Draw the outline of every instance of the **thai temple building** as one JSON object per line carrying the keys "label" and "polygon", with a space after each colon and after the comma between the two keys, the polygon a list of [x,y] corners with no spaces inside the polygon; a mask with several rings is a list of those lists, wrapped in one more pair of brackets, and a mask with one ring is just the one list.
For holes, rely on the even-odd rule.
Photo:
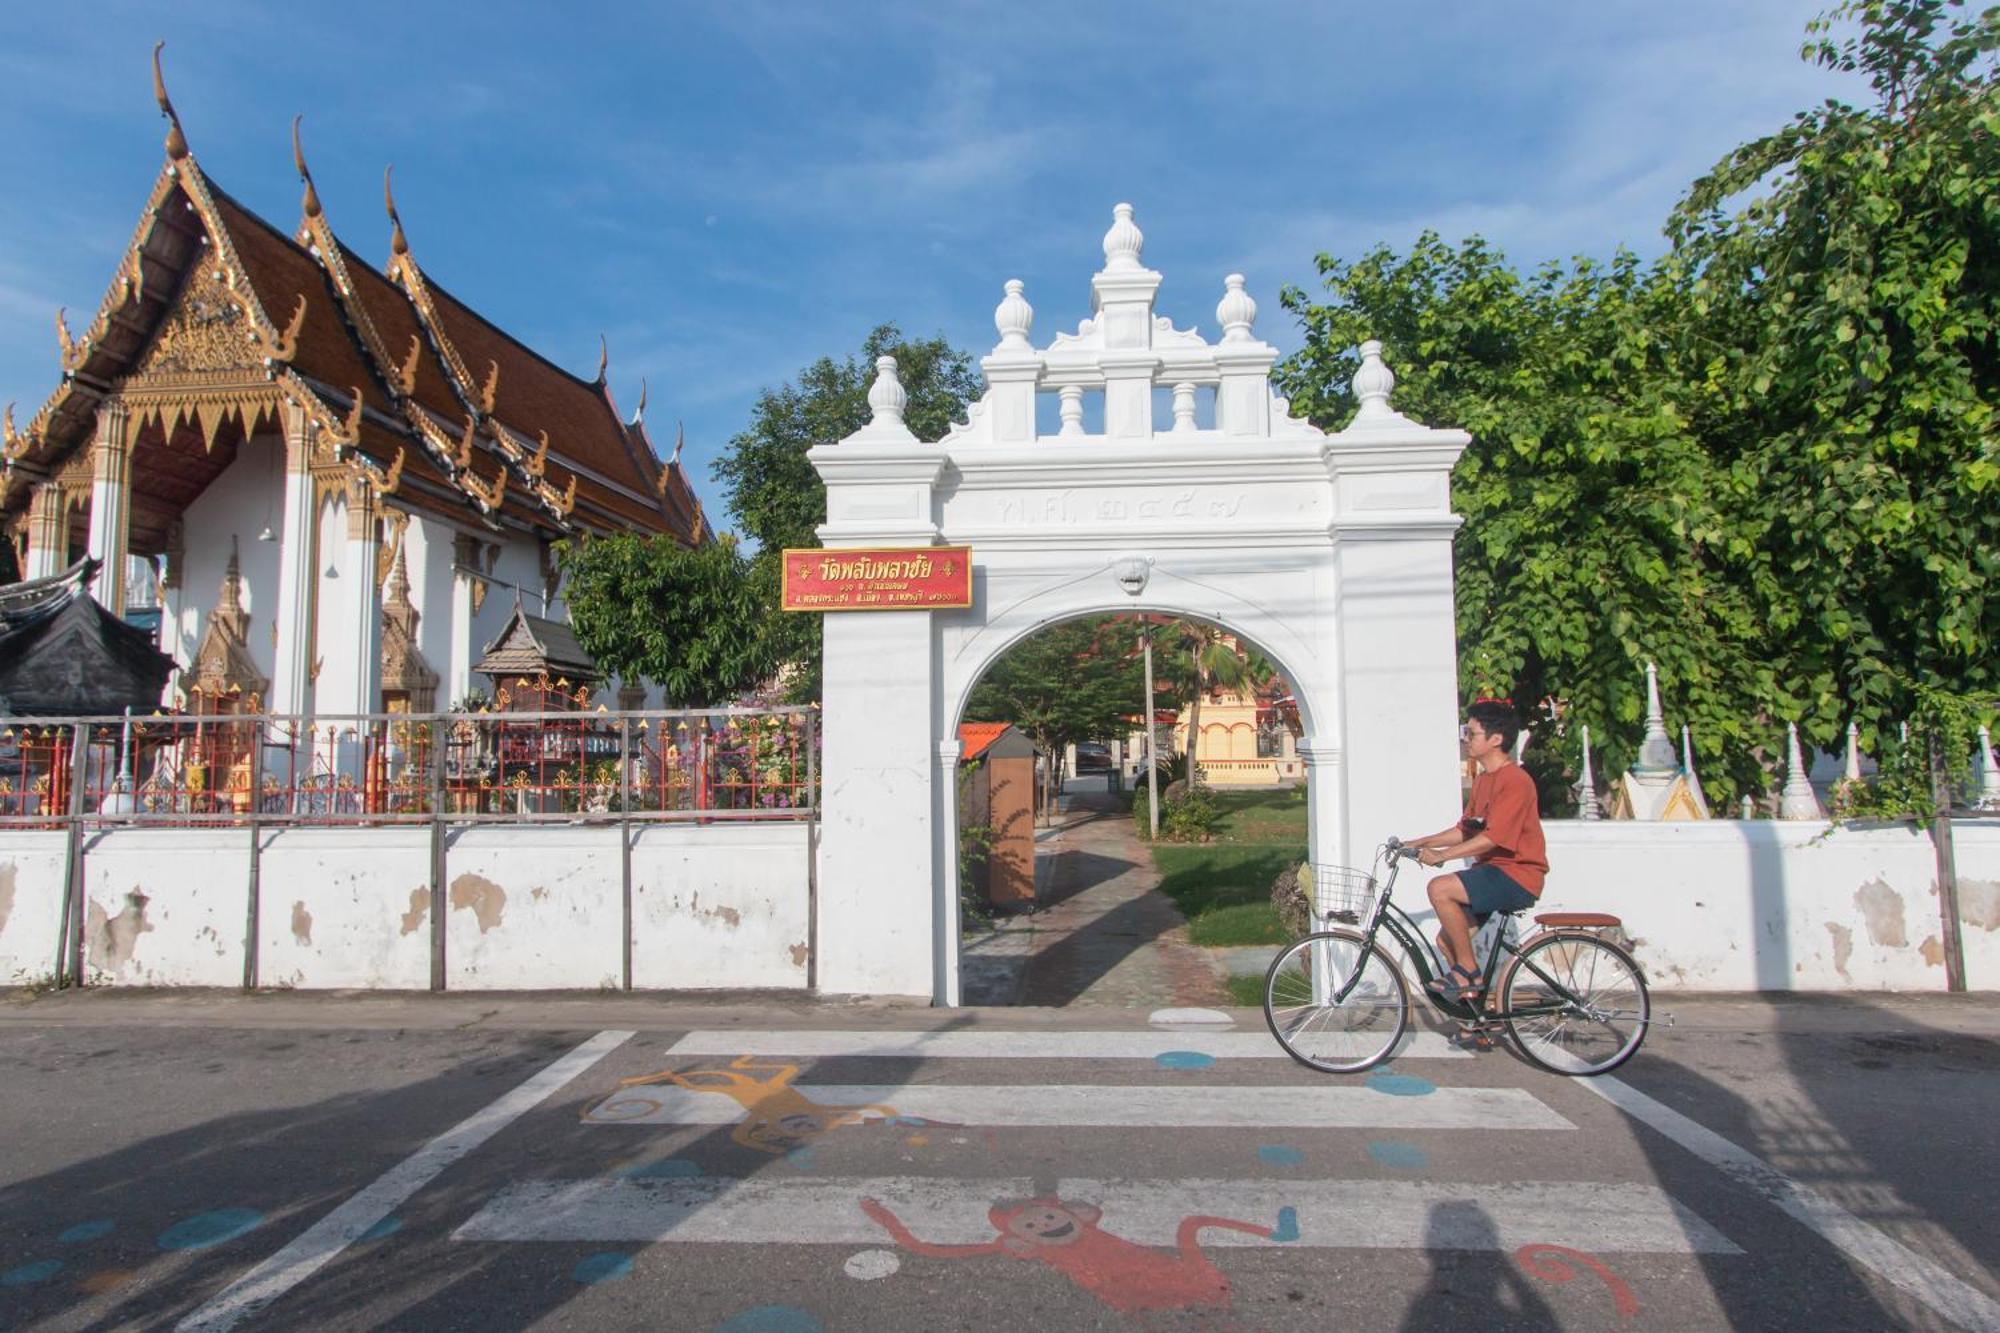
{"label": "thai temple building", "polygon": [[[607,387],[605,354],[592,381],[569,374],[497,327],[426,274],[385,184],[388,262],[378,270],[339,238],[314,186],[294,124],[295,165],[304,189],[298,221],[288,232],[243,207],[201,169],[161,81],[155,52],[155,92],[168,124],[164,161],[99,309],[74,335],[59,312],[60,384],[21,426],[6,410],[0,508],[26,580],[51,579],[85,558],[99,563],[91,592],[114,617],[157,628],[157,647],[176,663],[159,705],[201,713],[347,714],[441,710],[496,689],[481,663],[527,615],[537,625],[568,622],[552,544],[596,533],[663,534],[692,545],[708,539],[700,503],[678,458],[661,459],[638,412],[623,420]],[[641,699],[640,682],[602,682],[629,704]]]}

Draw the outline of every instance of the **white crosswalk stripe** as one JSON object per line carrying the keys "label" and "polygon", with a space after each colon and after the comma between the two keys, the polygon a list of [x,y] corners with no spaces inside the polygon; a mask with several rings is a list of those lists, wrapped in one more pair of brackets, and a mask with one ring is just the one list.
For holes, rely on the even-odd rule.
{"label": "white crosswalk stripe", "polygon": [[[945,1124],[988,1127],[1339,1128],[1523,1130],[1572,1130],[1573,1124],[1521,1089],[1443,1087],[1422,1097],[1389,1096],[1365,1086],[1307,1086],[907,1085],[795,1085],[795,1090],[823,1109],[875,1107],[886,1113]],[[734,1123],[744,1117],[736,1100],[713,1091],[653,1083],[616,1092],[586,1113],[591,1124],[714,1125]]]}
{"label": "white crosswalk stripe", "polygon": [[[1579,1182],[1474,1184],[1389,1180],[1064,1180],[1055,1189],[1064,1200],[1089,1200],[1103,1209],[1101,1227],[1140,1245],[1171,1246],[1183,1218],[1204,1213],[1270,1226],[1281,1208],[1295,1209],[1299,1246],[1310,1248],[1512,1250],[1529,1243],[1565,1245],[1593,1252],[1741,1253],[1726,1237],[1660,1190],[1643,1184]],[[987,1211],[998,1200],[1030,1198],[1036,1189],[1027,1178],[759,1178],[741,1179],[538,1181],[510,1185],[453,1234],[460,1241],[568,1241],[770,1244],[881,1244],[889,1238],[861,1209],[861,1199],[879,1199],[914,1233],[937,1244],[973,1244],[994,1239]],[[1268,1239],[1220,1230],[1203,1234],[1205,1246],[1270,1246]]]}
{"label": "white crosswalk stripe", "polygon": [[[1164,1055],[1188,1053],[1220,1060],[1290,1059],[1267,1031],[1062,1031],[1042,1032],[974,1030],[911,1032],[798,1030],[691,1031],[669,1048],[667,1055],[779,1055],[819,1058],[849,1056],[893,1058],[1155,1060]],[[1394,1059],[1470,1059],[1469,1053],[1455,1049],[1438,1033],[1419,1032],[1406,1035]],[[1359,1036],[1348,1043],[1353,1054],[1362,1054],[1374,1044]],[[1337,1037],[1320,1038],[1329,1056],[1342,1050]]]}

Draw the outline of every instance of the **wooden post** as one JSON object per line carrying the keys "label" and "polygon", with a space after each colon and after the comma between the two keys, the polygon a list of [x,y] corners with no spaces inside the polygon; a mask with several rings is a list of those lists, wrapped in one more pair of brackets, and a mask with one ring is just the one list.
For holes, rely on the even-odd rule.
{"label": "wooden post", "polygon": [[264,725],[261,719],[252,722],[250,784],[248,813],[250,828],[248,891],[244,953],[243,990],[255,990],[259,983],[259,944],[261,909],[261,815],[264,754]]}
{"label": "wooden post", "polygon": [[443,816],[444,790],[444,755],[449,736],[449,721],[434,716],[430,724],[432,742],[430,761],[430,903],[431,935],[430,987],[433,992],[446,990],[446,832]]}
{"label": "wooden post", "polygon": [[87,773],[88,723],[72,723],[73,733],[70,751],[67,789],[64,793],[66,833],[65,872],[61,916],[54,970],[56,987],[82,986],[82,920],[81,900],[84,894],[83,855],[81,816],[83,790]]}
{"label": "wooden post", "polygon": [[618,827],[621,847],[621,946],[622,988],[629,992],[633,986],[633,922],[632,823],[631,819],[632,791],[630,760],[631,725],[629,715],[620,717],[619,730],[620,818]]}
{"label": "wooden post", "polygon": [[1953,794],[1939,736],[1933,731],[1929,740],[1929,759],[1935,809],[1931,830],[1936,862],[1947,987],[1950,992],[1961,993],[1967,990],[1951,814]]}

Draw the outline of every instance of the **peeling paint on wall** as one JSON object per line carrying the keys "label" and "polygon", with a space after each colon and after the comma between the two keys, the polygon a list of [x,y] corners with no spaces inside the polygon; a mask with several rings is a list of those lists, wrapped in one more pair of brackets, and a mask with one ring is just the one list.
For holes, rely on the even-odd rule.
{"label": "peeling paint on wall", "polygon": [[430,897],[429,889],[420,888],[410,891],[410,910],[402,915],[400,933],[405,936],[415,933],[423,924],[428,912]]}
{"label": "peeling paint on wall", "polygon": [[1935,967],[1942,967],[1944,960],[1944,953],[1942,945],[1937,936],[1930,936],[1925,939],[1919,947],[1919,951],[1928,966]]}
{"label": "peeling paint on wall", "polygon": [[1836,971],[1842,979],[1851,983],[1852,979],[1847,970],[1847,965],[1852,954],[1853,940],[1852,931],[1847,927],[1838,923],[1828,922],[1826,928],[1832,937],[1834,965]]}
{"label": "peeling paint on wall", "polygon": [[544,901],[548,896],[549,890],[543,886],[538,886],[530,890],[530,895],[532,900],[538,902]]}
{"label": "peeling paint on wall", "polygon": [[477,920],[481,933],[485,934],[500,925],[506,900],[506,892],[500,885],[479,875],[467,873],[453,879],[450,886],[450,905],[453,910],[469,908]]}
{"label": "peeling paint on wall", "polygon": [[150,900],[136,886],[126,897],[126,907],[115,916],[109,916],[102,905],[93,900],[89,903],[86,924],[87,957],[90,968],[100,971],[118,972],[131,962],[139,935],[155,930],[145,918],[145,909]]}
{"label": "peeling paint on wall", "polygon": [[1854,901],[1862,916],[1871,942],[1883,947],[1907,947],[1908,939],[1905,923],[1905,904],[1902,895],[1878,877],[1866,883],[1856,892]]}
{"label": "peeling paint on wall", "polygon": [[808,945],[802,942],[788,946],[792,963],[795,967],[804,968],[807,964],[809,953]]}
{"label": "peeling paint on wall", "polygon": [[16,892],[17,866],[12,862],[0,863],[0,933],[4,931],[11,914]]}
{"label": "peeling paint on wall", "polygon": [[[1959,886],[1959,905],[1961,921],[1966,925],[1989,931],[2000,929],[2000,881],[1961,880]],[[6,902],[11,892],[11,866],[0,866],[0,927],[4,927]]]}
{"label": "peeling paint on wall", "polygon": [[303,946],[310,945],[313,919],[304,902],[300,900],[294,903],[291,919],[291,931],[296,942]]}

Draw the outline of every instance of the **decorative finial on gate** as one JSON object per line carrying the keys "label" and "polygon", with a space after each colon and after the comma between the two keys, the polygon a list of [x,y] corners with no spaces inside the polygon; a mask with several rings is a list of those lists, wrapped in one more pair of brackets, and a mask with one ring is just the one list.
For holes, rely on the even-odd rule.
{"label": "decorative finial on gate", "polygon": [[295,115],[292,131],[292,144],[294,152],[295,167],[304,187],[301,207],[305,218],[315,218],[321,215],[322,209],[303,151],[300,131],[303,115]]}
{"label": "decorative finial on gate", "polygon": [[1787,775],[1780,797],[1779,818],[1787,820],[1817,820],[1825,817],[1807,774],[1796,724],[1788,722],[1787,761]]}
{"label": "decorative finial on gate", "polygon": [[872,413],[871,425],[904,425],[904,411],[907,405],[907,394],[898,378],[896,361],[893,356],[883,355],[876,359],[877,377],[869,391],[868,398]]}
{"label": "decorative finial on gate", "polygon": [[1140,269],[1144,235],[1133,221],[1133,206],[1122,202],[1114,205],[1114,223],[1103,237],[1102,246],[1107,270]]}
{"label": "decorative finial on gate", "polygon": [[189,147],[176,112],[166,90],[160,60],[160,53],[165,44],[163,40],[156,43],[152,56],[154,92],[162,115],[170,121],[170,129],[165,140],[165,149],[169,158],[178,161],[188,156]]}
{"label": "decorative finial on gate", "polygon": [[[393,255],[398,256],[408,255],[409,249],[408,243],[393,196],[392,180],[393,174],[393,164],[385,166],[384,179],[384,198],[387,215],[392,224],[391,250]],[[412,361],[416,360],[413,354]]]}
{"label": "decorative finial on gate", "polygon": [[1396,414],[1390,404],[1390,395],[1396,385],[1396,377],[1383,358],[1383,344],[1378,340],[1367,340],[1358,347],[1363,363],[1352,380],[1352,389],[1360,403],[1356,422],[1396,418]]}
{"label": "decorative finial on gate", "polygon": [[1245,289],[1245,277],[1241,274],[1228,274],[1225,279],[1226,290],[1216,309],[1217,318],[1223,329],[1222,341],[1226,343],[1249,341],[1253,340],[1252,329],[1257,312],[1257,305]]}
{"label": "decorative finial on gate", "polygon": [[1002,338],[996,350],[1019,351],[1032,350],[1028,335],[1032,326],[1033,308],[1023,296],[1024,284],[1020,279],[1009,279],[1004,285],[1005,295],[995,310],[994,322]]}
{"label": "decorative finial on gate", "polygon": [[1602,808],[1595,790],[1591,756],[1590,732],[1587,724],[1582,727],[1582,759],[1581,774],[1577,789],[1578,801],[1578,818],[1584,820],[1601,820],[1603,816]]}
{"label": "decorative finial on gate", "polygon": [[1650,659],[1646,665],[1647,687],[1647,708],[1644,734],[1637,762],[1633,766],[1633,772],[1665,777],[1672,774],[1676,767],[1672,743],[1666,731],[1659,693],[1656,665]]}

